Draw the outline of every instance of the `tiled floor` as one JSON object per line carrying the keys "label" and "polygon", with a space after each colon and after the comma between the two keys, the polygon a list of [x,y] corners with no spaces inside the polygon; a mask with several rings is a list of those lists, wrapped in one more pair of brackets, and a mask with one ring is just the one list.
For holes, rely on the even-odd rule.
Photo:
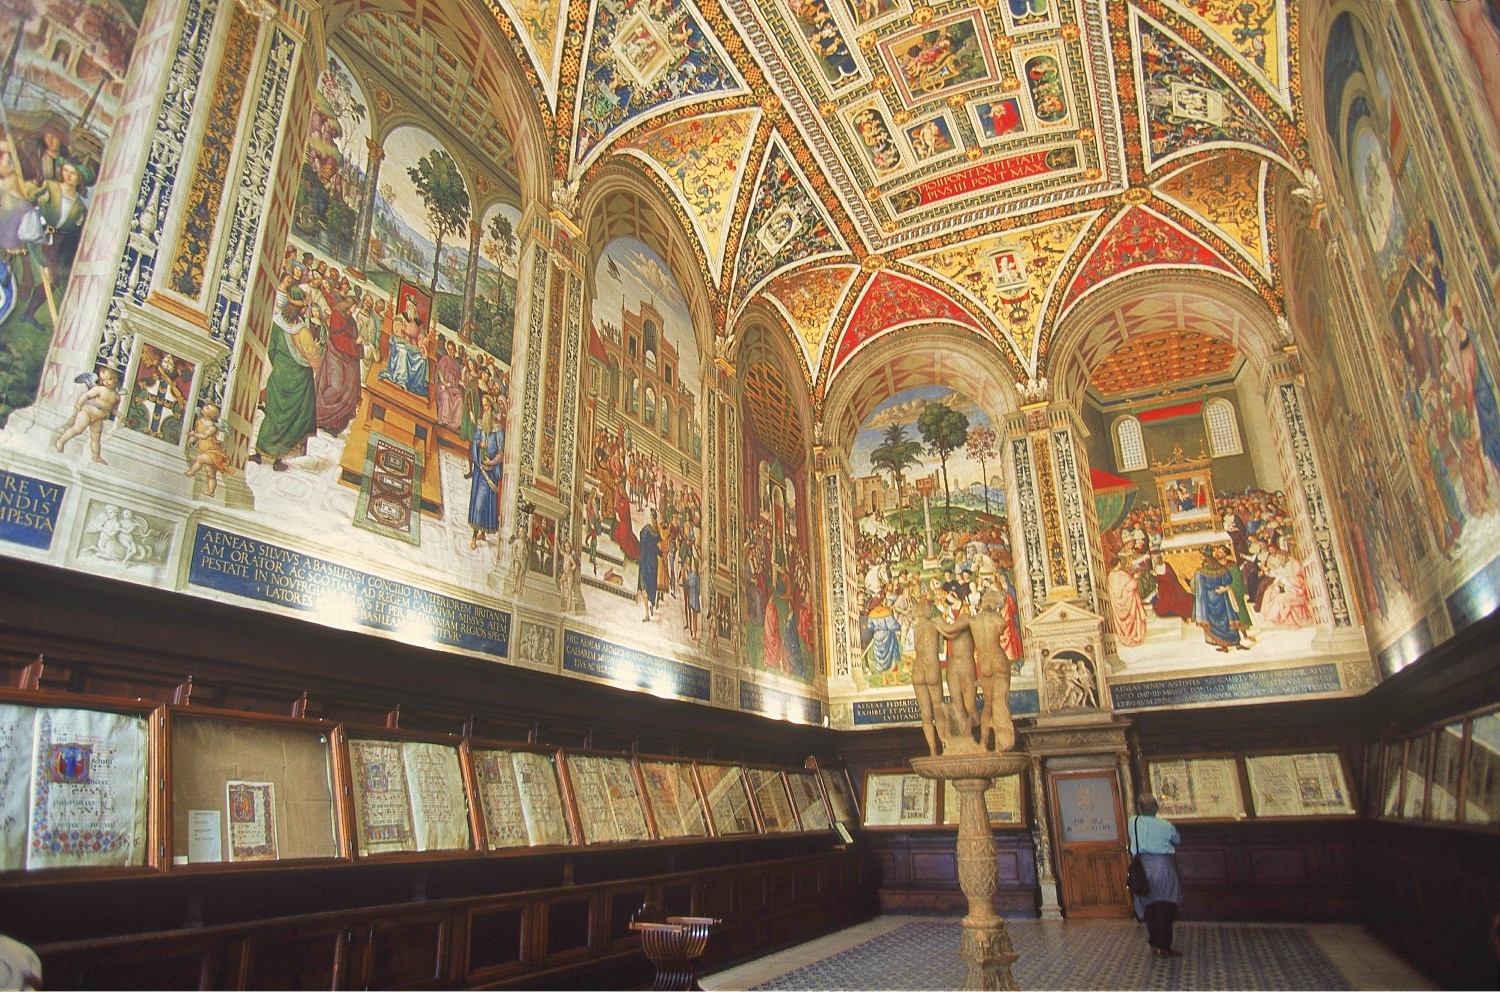
{"label": "tiled floor", "polygon": [[[1020,958],[1013,971],[1022,989],[1295,989],[1306,988],[1374,990],[1438,988],[1358,925],[1338,924],[1240,924],[1178,923],[1175,940],[1184,957],[1165,961],[1147,953],[1144,927],[1130,921],[1049,922],[1036,920],[1010,920],[1007,925]],[[956,989],[964,975],[957,957],[958,919],[912,916],[886,916],[700,979],[705,990],[790,989]]]}

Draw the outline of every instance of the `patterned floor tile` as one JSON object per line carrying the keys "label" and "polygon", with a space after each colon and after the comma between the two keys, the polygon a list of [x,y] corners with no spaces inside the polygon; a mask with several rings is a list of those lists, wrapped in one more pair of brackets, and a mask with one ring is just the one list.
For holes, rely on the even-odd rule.
{"label": "patterned floor tile", "polygon": [[[1248,927],[1218,924],[1179,924],[1174,932],[1182,958],[1160,959],[1148,953],[1144,926],[1122,921],[1071,923],[1064,927],[1042,925],[1039,921],[1007,921],[1013,944],[1021,957],[1012,971],[1022,989],[1280,990],[1285,989],[1348,989],[1352,987],[1304,928],[1297,926]],[[915,990],[959,988],[964,974],[957,956],[959,928],[956,920],[911,922],[894,931],[772,979],[755,988],[783,990]]]}

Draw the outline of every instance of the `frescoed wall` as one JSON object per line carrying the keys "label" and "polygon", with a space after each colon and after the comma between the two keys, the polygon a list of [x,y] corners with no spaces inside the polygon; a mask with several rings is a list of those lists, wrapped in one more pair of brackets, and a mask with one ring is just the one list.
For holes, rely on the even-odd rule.
{"label": "frescoed wall", "polygon": [[146,0],[82,0],[8,0],[0,6],[0,44],[6,54],[0,74],[0,233],[0,421],[32,400],[65,294],[107,140],[111,135]]}
{"label": "frescoed wall", "polygon": [[1132,339],[1095,369],[1085,411],[1105,579],[1106,614],[1123,668],[1116,675],[1209,671],[1216,667],[1304,662],[1316,656],[1315,590],[1305,574],[1318,560],[1297,536],[1289,490],[1274,449],[1264,406],[1252,399],[1255,378],[1232,344],[1190,332],[1164,332]]}
{"label": "frescoed wall", "polygon": [[701,597],[692,595],[693,575],[704,563],[703,430],[700,410],[704,371],[696,337],[683,295],[664,260],[645,243],[625,237],[611,242],[602,252],[594,277],[595,292],[588,341],[590,391],[586,459],[577,496],[583,508],[582,551],[583,610],[588,618],[620,637],[645,625],[644,638],[689,648],[706,635]]}
{"label": "frescoed wall", "polygon": [[950,617],[983,609],[998,611],[1011,621],[1007,649],[1019,669],[1023,646],[1017,600],[1001,449],[990,416],[972,398],[947,387],[935,385],[902,390],[878,406],[862,423],[850,453],[856,534],[861,655],[853,679],[861,691],[909,684],[914,647],[912,623],[935,610]]}
{"label": "frescoed wall", "polygon": [[791,406],[787,376],[775,365],[756,362],[746,371],[743,408],[744,439],[741,504],[746,518],[741,556],[746,668],[755,671],[787,676],[809,684],[819,675],[817,588],[811,541],[813,520],[806,449],[796,410]]}
{"label": "frescoed wall", "polygon": [[[1489,609],[1500,586],[1489,573],[1500,549],[1500,413],[1494,381],[1492,287],[1487,276],[1470,270],[1484,232],[1445,212],[1438,185],[1465,182],[1446,161],[1424,161],[1424,156],[1444,156],[1444,143],[1423,141],[1425,99],[1410,57],[1399,66],[1391,45],[1407,44],[1394,18],[1385,32],[1347,11],[1333,20],[1324,57],[1324,127],[1341,208],[1335,220],[1347,234],[1350,268],[1333,270],[1334,293],[1364,295],[1376,324],[1363,330],[1357,311],[1334,314],[1365,347],[1323,351],[1322,379],[1333,395],[1359,394],[1345,410],[1327,404],[1348,443],[1340,447],[1347,483],[1339,495],[1361,571],[1359,594],[1379,642],[1412,641],[1417,651]],[[1421,603],[1436,594],[1445,599],[1446,615],[1423,617]],[[1383,452],[1400,451],[1398,479],[1386,477]],[[1422,525],[1393,534],[1391,519],[1420,520]],[[1407,647],[1385,657],[1388,670],[1404,663]]]}

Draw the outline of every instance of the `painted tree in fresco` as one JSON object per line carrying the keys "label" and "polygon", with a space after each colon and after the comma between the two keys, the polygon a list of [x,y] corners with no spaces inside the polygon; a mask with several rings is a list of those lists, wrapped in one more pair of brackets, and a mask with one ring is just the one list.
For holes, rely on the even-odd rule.
{"label": "painted tree in fresco", "polygon": [[870,454],[871,468],[889,473],[900,497],[904,480],[904,470],[918,462],[922,447],[921,442],[908,437],[904,426],[898,423],[889,426],[886,430],[882,441]]}
{"label": "painted tree in fresco", "polygon": [[[488,236],[482,248],[483,253],[498,268],[503,270],[504,264],[515,255],[517,241],[511,221],[504,213],[497,211],[492,218],[487,231]],[[502,306],[503,279],[496,278],[496,307]]]}
{"label": "painted tree in fresco", "polygon": [[984,511],[987,517],[991,511],[988,500],[989,480],[987,469],[987,461],[996,457],[996,436],[993,429],[985,427],[974,427],[969,430],[965,450],[969,458],[979,462],[981,467],[981,481],[984,504]]}
{"label": "painted tree in fresco", "polygon": [[434,237],[435,247],[432,281],[432,292],[436,295],[444,242],[447,235],[463,230],[470,217],[470,199],[455,160],[444,150],[435,148],[406,171],[427,208],[429,226]]}
{"label": "painted tree in fresco", "polygon": [[945,512],[947,519],[951,524],[951,491],[948,477],[947,458],[951,453],[964,446],[968,439],[969,421],[966,415],[942,403],[929,403],[919,416],[917,425],[925,441],[928,452],[939,457],[942,469],[945,498]]}

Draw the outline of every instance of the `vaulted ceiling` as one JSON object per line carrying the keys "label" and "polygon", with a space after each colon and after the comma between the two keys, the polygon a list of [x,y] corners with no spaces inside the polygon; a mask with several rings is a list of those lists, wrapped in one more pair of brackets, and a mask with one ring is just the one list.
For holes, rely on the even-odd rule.
{"label": "vaulted ceiling", "polygon": [[[695,246],[691,262],[708,291],[717,333],[732,341],[739,317],[753,304],[776,315],[801,351],[803,374],[817,404],[840,368],[877,338],[915,323],[945,324],[992,341],[1001,362],[1021,383],[1049,374],[1052,330],[1084,297],[1119,280],[1196,270],[1241,287],[1280,314],[1279,263],[1269,205],[1279,170],[1301,174],[1307,163],[1296,52],[1297,6],[1287,0],[549,0],[482,0],[496,28],[516,49],[540,112],[554,179],[589,181],[624,159],[649,177]],[[424,0],[410,0],[409,17],[424,17]]]}

